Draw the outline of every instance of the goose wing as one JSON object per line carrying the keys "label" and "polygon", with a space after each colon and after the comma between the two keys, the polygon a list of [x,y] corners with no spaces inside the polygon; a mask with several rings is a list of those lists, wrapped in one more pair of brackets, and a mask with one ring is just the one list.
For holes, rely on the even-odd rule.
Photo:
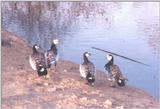
{"label": "goose wing", "polygon": [[31,66],[33,70],[36,70],[36,62],[33,56],[31,55],[29,56],[29,60],[30,66]]}
{"label": "goose wing", "polygon": [[93,63],[91,62],[90,61],[87,65],[88,72],[89,72],[93,75],[97,74],[96,73],[95,67]]}
{"label": "goose wing", "polygon": [[46,66],[45,61],[45,57],[43,53],[39,53],[34,56],[37,68],[39,66],[44,66],[45,67]]}
{"label": "goose wing", "polygon": [[30,55],[29,60],[31,66],[33,70],[37,70],[37,67],[40,66],[45,66],[45,58],[43,53],[38,53]]}
{"label": "goose wing", "polygon": [[50,50],[46,52],[45,55],[45,59],[46,57],[47,64],[54,64],[57,60],[58,62],[59,56],[59,55],[54,53],[54,52]]}
{"label": "goose wing", "polygon": [[89,62],[87,63],[80,64],[80,73],[83,78],[87,78],[86,77],[89,71],[91,75],[95,76],[96,72],[94,64],[91,62]]}
{"label": "goose wing", "polygon": [[114,65],[110,66],[110,71],[113,77],[118,79],[118,78],[122,77],[122,74],[120,69],[117,65]]}
{"label": "goose wing", "polygon": [[80,64],[79,70],[80,70],[81,77],[86,78],[88,71],[86,64]]}

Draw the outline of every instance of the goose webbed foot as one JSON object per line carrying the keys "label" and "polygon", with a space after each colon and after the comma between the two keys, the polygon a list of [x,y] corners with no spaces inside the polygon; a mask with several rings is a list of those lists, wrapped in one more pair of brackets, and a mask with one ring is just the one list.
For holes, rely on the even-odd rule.
{"label": "goose webbed foot", "polygon": [[86,84],[90,86],[90,83],[86,82]]}
{"label": "goose webbed foot", "polygon": [[46,75],[45,75],[41,77],[44,79],[47,79]]}
{"label": "goose webbed foot", "polygon": [[50,79],[50,75],[48,73],[46,76],[47,79]]}
{"label": "goose webbed foot", "polygon": [[41,78],[45,80],[50,79],[50,76],[48,74],[46,75],[41,76]]}
{"label": "goose webbed foot", "polygon": [[54,68],[54,72],[58,72],[57,71],[56,65],[57,66],[55,61]]}
{"label": "goose webbed foot", "polygon": [[110,85],[110,87],[115,88],[116,88],[116,85]]}
{"label": "goose webbed foot", "polygon": [[80,77],[83,81],[85,78],[81,76],[82,77]]}
{"label": "goose webbed foot", "polygon": [[91,83],[87,82],[86,84],[93,87],[94,85],[94,83]]}

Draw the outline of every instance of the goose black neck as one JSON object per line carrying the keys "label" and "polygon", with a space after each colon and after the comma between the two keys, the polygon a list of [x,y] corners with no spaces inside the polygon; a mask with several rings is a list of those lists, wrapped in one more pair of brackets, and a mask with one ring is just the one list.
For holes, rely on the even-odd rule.
{"label": "goose black neck", "polygon": [[106,64],[111,65],[115,64],[112,62],[114,61],[113,56],[112,59]]}
{"label": "goose black neck", "polygon": [[50,49],[53,50],[57,55],[57,49],[55,44],[53,43],[52,42],[51,47]]}
{"label": "goose black neck", "polygon": [[83,55],[84,63],[86,63],[90,62],[86,56],[84,55],[86,54]]}
{"label": "goose black neck", "polygon": [[33,53],[37,53],[38,52],[36,48],[35,47],[34,45],[33,48]]}

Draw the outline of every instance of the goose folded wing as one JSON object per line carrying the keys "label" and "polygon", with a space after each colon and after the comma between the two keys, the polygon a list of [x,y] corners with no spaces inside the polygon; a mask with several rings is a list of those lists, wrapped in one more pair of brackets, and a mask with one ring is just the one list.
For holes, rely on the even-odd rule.
{"label": "goose folded wing", "polygon": [[40,66],[38,65],[42,66],[45,66],[45,58],[43,54],[41,54],[43,53],[39,54],[35,57],[36,63],[36,65]]}
{"label": "goose folded wing", "polygon": [[97,74],[96,73],[95,67],[93,63],[89,62],[91,63],[88,63],[88,66],[87,64],[89,72],[93,75]]}
{"label": "goose folded wing", "polygon": [[122,77],[122,74],[120,68],[116,65],[112,65],[111,67],[110,65],[110,70],[113,77],[118,79],[118,78]]}
{"label": "goose folded wing", "polygon": [[83,76],[85,78],[86,77],[88,72],[88,68],[86,64],[80,64],[79,71],[80,69],[81,76]]}
{"label": "goose folded wing", "polygon": [[57,55],[51,51],[48,51],[45,55],[45,57],[48,63],[49,62],[50,64],[54,64],[57,60],[58,62],[59,56],[60,55]]}

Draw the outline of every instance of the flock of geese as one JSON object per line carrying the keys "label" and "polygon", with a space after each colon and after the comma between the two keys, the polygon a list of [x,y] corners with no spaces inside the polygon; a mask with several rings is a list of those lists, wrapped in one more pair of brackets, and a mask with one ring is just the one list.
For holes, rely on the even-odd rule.
{"label": "flock of geese", "polygon": [[[46,77],[47,73],[48,75],[47,69],[48,69],[52,66],[50,65],[54,65],[56,72],[56,68],[57,62],[59,58],[57,47],[56,47],[59,42],[59,40],[55,38],[51,44],[51,45],[50,49],[44,52],[43,53],[40,49],[42,48],[38,45],[36,44],[34,44],[32,49],[33,51],[29,58],[30,66],[31,64],[32,69],[38,73],[38,76],[42,76]],[[125,81],[128,80],[127,78],[123,77],[123,76],[118,66],[114,64],[114,60],[113,55],[109,54],[107,54],[106,57],[108,62],[107,63],[104,67],[107,72],[108,76],[107,77],[110,82],[110,86],[112,87],[121,86],[125,86]],[[89,60],[89,58],[91,55],[92,54],[88,52],[84,52],[83,55],[83,63],[79,65],[79,70],[81,78],[82,78],[87,81],[87,84],[91,86],[94,86],[95,81],[96,71],[94,64]]]}

